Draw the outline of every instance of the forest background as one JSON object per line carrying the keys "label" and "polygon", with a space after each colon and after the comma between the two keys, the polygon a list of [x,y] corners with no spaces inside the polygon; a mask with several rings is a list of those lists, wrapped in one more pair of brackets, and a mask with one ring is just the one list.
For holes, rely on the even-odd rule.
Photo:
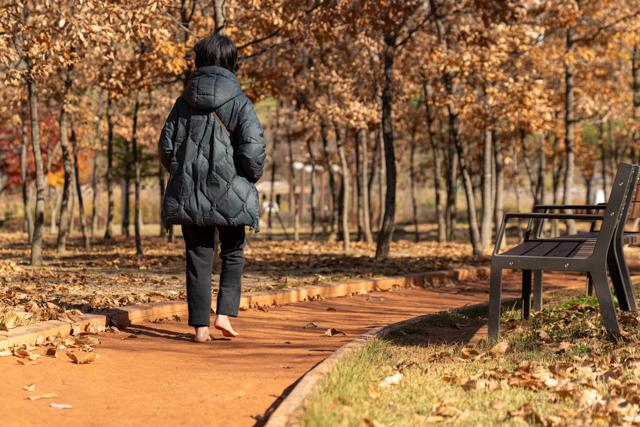
{"label": "forest background", "polygon": [[[261,185],[266,233],[298,239],[339,239],[347,252],[353,239],[376,243],[376,258],[387,258],[397,224],[417,240],[468,241],[475,256],[486,251],[506,209],[529,209],[534,202],[591,202],[605,198],[618,162],[639,160],[640,56],[640,2],[636,0],[513,0],[498,2],[479,0],[350,0],[110,0],[1,0],[0,9],[0,227],[24,231],[31,246],[31,264],[41,264],[44,237],[51,236],[59,253],[64,253],[70,231],[79,229],[84,246],[133,232],[138,256],[144,254],[144,236],[152,233],[174,238],[160,223],[160,202],[167,178],[156,156],[156,142],[170,108],[193,70],[192,48],[197,39],[218,31],[229,35],[238,46],[241,65],[238,78],[257,107],[265,130],[269,157]],[[279,211],[267,208],[277,200]]]}

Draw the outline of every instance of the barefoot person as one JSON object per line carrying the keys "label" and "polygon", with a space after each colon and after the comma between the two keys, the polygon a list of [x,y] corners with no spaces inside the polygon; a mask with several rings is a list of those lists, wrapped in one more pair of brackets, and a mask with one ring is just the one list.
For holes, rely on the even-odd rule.
{"label": "barefoot person", "polygon": [[196,69],[185,86],[183,94],[177,99],[163,128],[159,142],[159,154],[162,164],[171,173],[163,202],[163,218],[166,225],[181,224],[186,248],[186,276],[189,322],[195,329],[194,342],[210,341],[211,274],[214,256],[214,229],[218,230],[220,242],[222,266],[214,327],[228,337],[237,336],[228,318],[238,315],[241,289],[241,279],[244,263],[245,225],[258,231],[259,225],[258,195],[255,184],[262,175],[265,156],[263,131],[252,104],[242,91],[235,73],[238,68],[236,47],[228,36],[212,35],[199,41],[194,48]]}

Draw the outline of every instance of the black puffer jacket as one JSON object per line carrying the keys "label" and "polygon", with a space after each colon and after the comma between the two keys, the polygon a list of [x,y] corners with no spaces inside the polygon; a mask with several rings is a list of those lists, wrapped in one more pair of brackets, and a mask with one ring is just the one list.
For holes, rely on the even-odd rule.
{"label": "black puffer jacket", "polygon": [[[265,157],[265,147],[262,129],[252,104],[242,91],[235,75],[226,69],[214,65],[197,69],[189,80],[182,96],[177,99],[162,131],[159,143],[159,153],[162,164],[171,172],[163,202],[165,224],[216,225],[248,225],[257,231],[259,227],[258,193],[254,184],[262,176]],[[223,123],[219,122],[212,112],[214,111]]]}

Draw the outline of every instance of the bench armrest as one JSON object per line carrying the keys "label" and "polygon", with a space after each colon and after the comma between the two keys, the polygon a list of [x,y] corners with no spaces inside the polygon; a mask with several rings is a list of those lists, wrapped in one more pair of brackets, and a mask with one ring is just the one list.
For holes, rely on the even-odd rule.
{"label": "bench armrest", "polygon": [[512,218],[533,219],[568,219],[588,221],[595,221],[604,219],[604,215],[590,214],[578,214],[556,213],[549,213],[535,212],[533,213],[504,213],[504,219],[507,220]]}
{"label": "bench armrest", "polygon": [[607,208],[607,204],[601,203],[602,204],[588,205],[581,205],[577,204],[567,205],[548,205],[544,204],[540,205],[533,205],[533,211],[544,210],[562,210],[560,209],[571,210],[583,209],[588,210],[603,210]]}

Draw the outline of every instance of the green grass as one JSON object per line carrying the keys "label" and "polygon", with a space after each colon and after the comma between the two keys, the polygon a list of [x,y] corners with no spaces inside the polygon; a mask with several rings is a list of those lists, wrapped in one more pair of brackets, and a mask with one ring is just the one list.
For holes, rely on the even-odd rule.
{"label": "green grass", "polygon": [[[632,332],[625,342],[613,343],[607,340],[601,324],[595,298],[579,295],[574,291],[563,291],[551,296],[546,308],[527,322],[521,321],[518,306],[505,310],[502,321],[504,342],[509,345],[506,354],[492,354],[491,346],[484,340],[471,346],[460,343],[438,343],[438,335],[470,335],[486,323],[486,307],[473,307],[463,310],[438,313],[406,326],[392,330],[383,337],[374,339],[363,349],[343,359],[327,377],[308,405],[301,424],[308,427],[377,425],[392,426],[439,425],[470,426],[574,425],[584,422],[593,425],[620,424],[632,406],[626,401],[606,410],[596,404],[585,404],[585,396],[594,393],[610,402],[638,388],[637,376],[624,368],[635,356],[625,356],[615,363],[607,364],[608,358],[622,351],[635,355],[638,338],[638,315],[626,313],[619,316],[626,330]],[[576,389],[565,393],[563,384],[546,387],[539,378],[528,382],[529,375],[547,375]],[[616,379],[623,385],[612,385],[594,375],[599,368],[616,370]],[[380,386],[383,379],[398,372],[404,375],[398,385]],[[565,378],[561,371],[565,368],[572,372]],[[640,412],[636,405],[632,411]]]}

